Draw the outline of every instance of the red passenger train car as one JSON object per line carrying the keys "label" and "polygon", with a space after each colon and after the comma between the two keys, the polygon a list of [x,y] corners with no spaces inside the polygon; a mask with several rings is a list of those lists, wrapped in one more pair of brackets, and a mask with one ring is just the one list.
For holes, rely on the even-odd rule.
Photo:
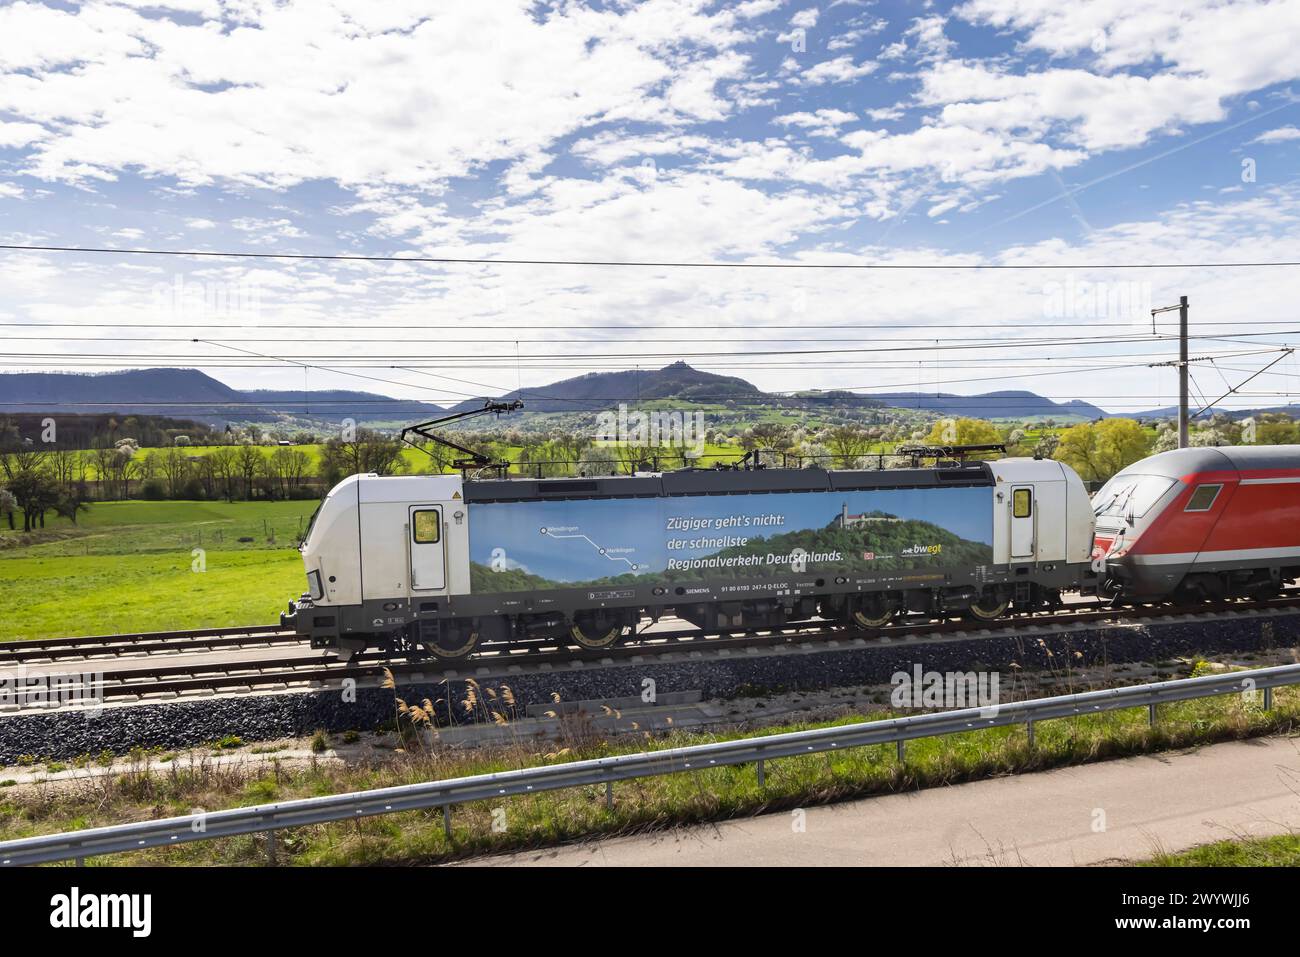
{"label": "red passenger train car", "polygon": [[1094,556],[1100,575],[1102,593],[1123,599],[1271,597],[1287,582],[1300,576],[1300,445],[1180,449],[1156,455],[1129,466],[1109,481],[1092,499],[1097,524]]}

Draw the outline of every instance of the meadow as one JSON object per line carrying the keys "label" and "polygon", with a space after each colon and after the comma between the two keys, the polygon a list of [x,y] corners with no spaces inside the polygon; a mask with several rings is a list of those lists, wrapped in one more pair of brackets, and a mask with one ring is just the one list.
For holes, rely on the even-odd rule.
{"label": "meadow", "polygon": [[74,525],[65,519],[48,520],[46,529],[27,534],[0,529],[0,641],[6,640],[274,623],[289,599],[298,597],[305,588],[301,559],[295,547],[316,506],[316,501],[254,502],[125,502],[93,503]]}

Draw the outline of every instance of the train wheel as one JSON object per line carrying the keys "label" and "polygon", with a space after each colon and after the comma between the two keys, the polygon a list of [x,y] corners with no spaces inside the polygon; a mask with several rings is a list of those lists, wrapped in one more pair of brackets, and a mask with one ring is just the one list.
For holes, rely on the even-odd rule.
{"label": "train wheel", "polygon": [[597,650],[613,647],[623,635],[625,628],[621,621],[603,616],[579,615],[574,620],[569,630],[569,637],[583,649]]}
{"label": "train wheel", "polygon": [[469,655],[476,647],[480,638],[480,633],[476,623],[470,620],[454,619],[438,623],[437,636],[432,640],[426,640],[422,643],[430,653],[439,659],[458,659]]}
{"label": "train wheel", "polygon": [[884,600],[878,597],[864,599],[853,604],[850,618],[853,623],[863,628],[878,628],[883,627],[890,623],[895,616],[894,609]]}
{"label": "train wheel", "polygon": [[976,601],[971,603],[968,609],[968,614],[971,618],[981,621],[992,621],[1000,618],[1006,614],[1010,603],[1005,597],[1000,597],[994,592],[987,592]]}

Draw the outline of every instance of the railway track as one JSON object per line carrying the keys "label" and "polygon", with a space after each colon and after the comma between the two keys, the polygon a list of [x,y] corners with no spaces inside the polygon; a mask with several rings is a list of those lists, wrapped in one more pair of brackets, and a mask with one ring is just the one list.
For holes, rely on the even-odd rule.
{"label": "railway track", "polygon": [[297,635],[277,625],[268,625],[161,632],[143,632],[119,635],[22,640],[0,643],[0,666],[11,663],[35,663],[71,659],[91,660],[116,657],[199,652],[255,646],[303,644]]}
{"label": "railway track", "polygon": [[[1274,612],[1300,608],[1300,588],[1268,601],[1226,603],[1193,607],[1159,606],[1116,609],[1094,602],[1080,602],[1053,613],[1025,614],[993,623],[926,619],[903,621],[886,629],[870,631],[815,621],[744,633],[729,632],[707,633],[693,627],[644,630],[614,648],[592,651],[544,643],[497,649],[488,644],[472,659],[454,662],[392,657],[373,652],[356,656],[347,664],[311,651],[297,636],[273,626],[33,641],[0,645],[0,679],[8,666],[51,666],[26,670],[90,678],[94,688],[68,685],[103,703],[268,690],[311,689],[349,678],[359,681],[378,680],[387,669],[400,678],[433,681],[520,668],[571,667],[577,662],[599,666],[640,658],[649,661],[684,654],[771,648],[775,646],[875,642],[903,647],[960,635],[991,636],[1022,630],[1058,632],[1093,623],[1131,624],[1189,616],[1193,619],[1253,610]],[[306,654],[155,664],[147,658],[163,654],[229,654],[253,648],[263,651],[296,646]]]}

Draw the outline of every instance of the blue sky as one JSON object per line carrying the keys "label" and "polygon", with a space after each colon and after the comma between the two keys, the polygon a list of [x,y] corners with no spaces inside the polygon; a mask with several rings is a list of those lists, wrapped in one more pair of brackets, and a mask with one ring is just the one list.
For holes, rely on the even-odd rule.
{"label": "blue sky", "polygon": [[[1300,0],[1154,0],[1148,3],[981,0],[955,4],[848,2],[434,3],[105,2],[0,4],[0,235],[6,243],[499,258],[1077,265],[1078,269],[861,273],[202,261],[7,253],[0,257],[0,318],[8,337],[2,369],[195,365],[236,386],[300,388],[305,374],[311,388],[362,388],[442,402],[612,367],[657,367],[676,357],[777,390],[814,387],[975,392],[1021,387],[1122,411],[1170,403],[1174,373],[1145,366],[1172,354],[1169,341],[1149,341],[1149,309],[1190,295],[1197,335],[1197,389],[1212,399],[1273,358],[1266,351],[1294,341],[1295,269],[1117,269],[1116,264],[1299,259]],[[1300,373],[1292,358],[1252,382],[1236,405],[1284,404]],[[1025,336],[1119,339],[1104,343],[1026,346]],[[825,349],[797,360],[737,352]]]}

